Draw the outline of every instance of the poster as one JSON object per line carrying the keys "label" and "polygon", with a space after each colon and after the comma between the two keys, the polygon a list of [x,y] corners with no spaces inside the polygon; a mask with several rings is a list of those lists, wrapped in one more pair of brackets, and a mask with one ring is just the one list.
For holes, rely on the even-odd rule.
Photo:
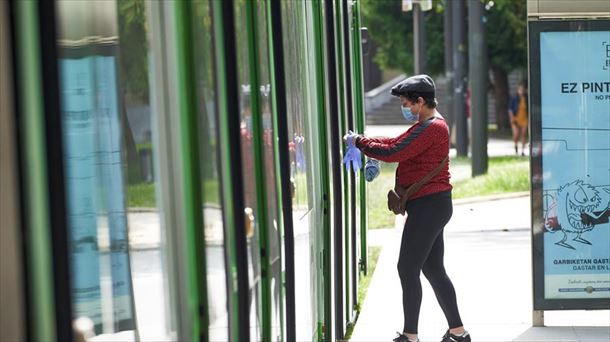
{"label": "poster", "polygon": [[87,317],[93,321],[96,333],[101,332],[102,326],[99,246],[97,230],[97,210],[96,181],[98,176],[95,162],[96,154],[94,111],[93,76],[90,69],[90,61],[86,59],[65,60],[60,60],[64,147],[64,160],[66,168],[67,203],[69,231],[72,296],[74,318]]}
{"label": "poster", "polygon": [[112,286],[112,296],[115,331],[130,330],[135,330],[134,311],[132,307],[131,288],[131,279],[128,252],[129,248],[125,202],[125,191],[124,187],[122,153],[121,143],[122,139],[118,108],[117,93],[117,83],[115,57],[111,56],[94,56],[96,81],[96,114],[98,141],[97,154],[97,163],[100,177],[98,181],[99,187],[103,192],[102,197],[104,202],[100,209],[107,217],[110,242],[110,274]]}
{"label": "poster", "polygon": [[597,31],[576,31],[540,32],[539,40],[540,86],[540,115],[542,158],[542,212],[544,225],[543,240],[544,300],[610,298],[610,58],[610,30]]}
{"label": "poster", "polygon": [[[87,317],[93,321],[96,334],[135,329],[135,321],[129,260],[129,249],[125,208],[125,194],[123,174],[120,119],[118,110],[115,56],[88,56],[79,58],[64,58],[60,60],[64,147],[64,157],[66,171],[72,295],[74,318]],[[99,240],[100,233],[107,230],[109,241],[102,246]],[[111,282],[111,293],[104,293],[102,284],[105,280]],[[102,265],[109,253],[109,270]],[[112,321],[108,322],[106,317],[111,317]]]}

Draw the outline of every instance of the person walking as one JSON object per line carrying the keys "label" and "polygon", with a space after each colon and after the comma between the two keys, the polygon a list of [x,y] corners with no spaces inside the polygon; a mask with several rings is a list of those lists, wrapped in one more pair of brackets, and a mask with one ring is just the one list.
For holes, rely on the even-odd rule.
{"label": "person walking", "polygon": [[509,108],[508,112],[512,130],[515,152],[518,156],[518,143],[520,139],[522,144],[521,156],[525,156],[525,149],[527,141],[528,121],[528,102],[527,89],[525,83],[520,83],[517,89],[517,94],[513,97],[511,99],[509,103]]}
{"label": "person walking", "polygon": [[471,342],[470,334],[464,328],[458,310],[455,289],[445,270],[443,258],[444,252],[443,230],[453,213],[450,178],[448,163],[449,145],[449,131],[447,123],[436,109],[435,86],[432,78],[426,75],[418,75],[410,77],[391,88],[391,95],[399,97],[402,105],[402,114],[407,121],[414,122],[413,126],[397,137],[369,137],[349,132],[344,139],[350,139],[361,152],[370,157],[381,161],[397,163],[396,178],[397,189],[405,190],[424,178],[432,177],[409,196],[405,206],[407,218],[403,231],[398,263],[398,271],[402,287],[402,299],[404,318],[404,325],[402,331],[393,341],[398,342],[418,342],[418,322],[422,297],[420,275],[421,271],[429,281],[448,322],[449,328],[442,338],[442,342]]}

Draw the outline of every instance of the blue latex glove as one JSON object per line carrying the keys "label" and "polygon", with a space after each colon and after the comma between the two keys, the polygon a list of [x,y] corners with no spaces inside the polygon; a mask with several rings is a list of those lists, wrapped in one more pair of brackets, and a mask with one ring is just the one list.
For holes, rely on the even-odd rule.
{"label": "blue latex glove", "polygon": [[347,171],[349,171],[350,167],[350,161],[351,163],[351,167],[354,172],[359,170],[362,168],[361,159],[361,153],[359,149],[354,145],[354,138],[358,135],[349,130],[349,133],[345,136],[346,140],[347,146],[343,160]]}
{"label": "blue latex glove", "polygon": [[380,165],[378,160],[372,159],[368,159],[365,165],[364,169],[364,173],[366,181],[371,182],[380,174]]}

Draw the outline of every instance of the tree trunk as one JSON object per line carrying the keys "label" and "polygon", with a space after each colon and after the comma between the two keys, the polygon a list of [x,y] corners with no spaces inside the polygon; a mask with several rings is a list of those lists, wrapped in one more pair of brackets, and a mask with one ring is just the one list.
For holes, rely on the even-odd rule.
{"label": "tree trunk", "polygon": [[495,110],[496,122],[498,127],[498,131],[504,133],[508,133],[511,129],[508,117],[508,104],[510,91],[509,88],[507,72],[499,66],[491,66],[493,76],[493,80],[495,100]]}
{"label": "tree trunk", "polygon": [[127,182],[129,184],[136,184],[142,182],[143,179],[141,171],[140,162],[136,145],[127,115],[127,92],[122,92],[122,99],[120,100],[121,110],[120,117],[122,128],[123,138],[123,142],[125,150],[124,152],[126,156]]}

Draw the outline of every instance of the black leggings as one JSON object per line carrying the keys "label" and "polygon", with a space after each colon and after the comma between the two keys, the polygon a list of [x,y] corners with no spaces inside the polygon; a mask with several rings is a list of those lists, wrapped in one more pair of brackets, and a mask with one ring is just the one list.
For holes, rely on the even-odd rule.
{"label": "black leggings", "polygon": [[407,218],[403,232],[398,267],[403,292],[404,332],[416,334],[422,297],[422,290],[420,280],[420,271],[424,273],[431,285],[448,322],[450,328],[455,328],[463,325],[459,315],[454,287],[445,270],[443,260],[444,250],[443,231],[453,212],[451,196],[451,191],[446,191],[418,198],[407,203]]}

